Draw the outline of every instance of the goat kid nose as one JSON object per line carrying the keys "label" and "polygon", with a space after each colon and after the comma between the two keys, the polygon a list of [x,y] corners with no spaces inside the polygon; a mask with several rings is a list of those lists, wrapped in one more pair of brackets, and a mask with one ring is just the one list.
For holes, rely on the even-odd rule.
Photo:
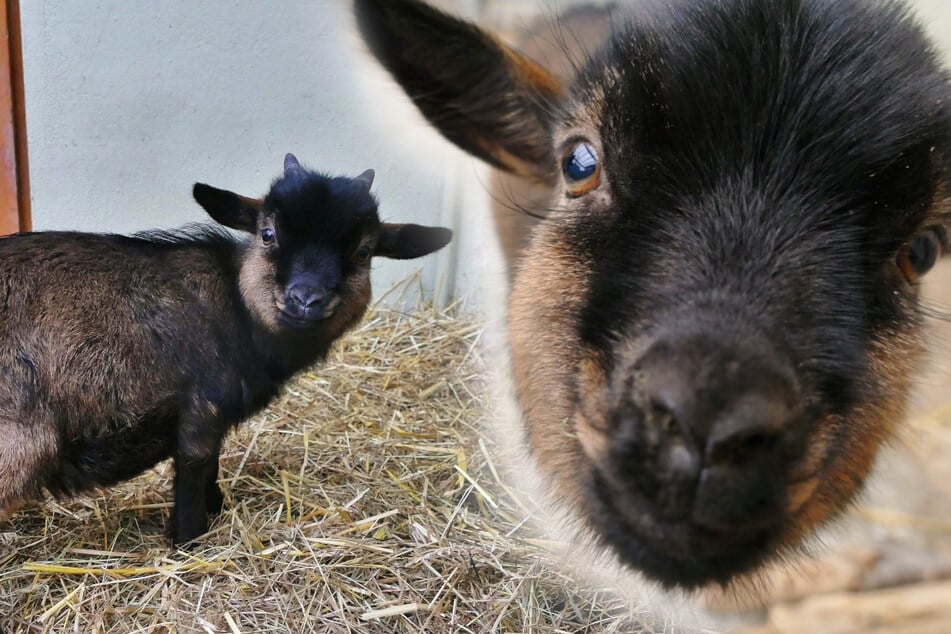
{"label": "goat kid nose", "polygon": [[286,293],[288,299],[303,309],[307,309],[312,308],[323,302],[327,298],[327,293],[324,289],[309,285],[301,284],[291,286]]}
{"label": "goat kid nose", "polygon": [[623,447],[613,455],[626,464],[617,466],[633,479],[632,483],[651,499],[657,513],[671,519],[690,515],[695,522],[714,528],[757,525],[773,518],[780,510],[782,494],[789,430],[796,415],[793,405],[797,391],[793,379],[783,372],[781,362],[768,354],[756,355],[737,352],[714,342],[712,338],[658,341],[633,365],[626,406],[634,411],[621,416],[618,440]]}
{"label": "goat kid nose", "polygon": [[796,389],[775,362],[751,356],[742,359],[726,350],[714,351],[688,340],[681,345],[663,342],[652,347],[635,366],[634,370],[639,378],[635,400],[648,408],[647,419],[693,441],[691,446],[701,452],[705,466],[727,463],[740,463],[756,459],[760,454],[770,453],[781,439],[795,415],[789,403]]}
{"label": "goat kid nose", "polygon": [[786,403],[786,399],[780,394],[767,395],[761,392],[753,392],[741,396],[717,418],[706,440],[705,457],[708,464],[742,464],[772,453],[781,442],[785,430],[793,417],[793,413]]}

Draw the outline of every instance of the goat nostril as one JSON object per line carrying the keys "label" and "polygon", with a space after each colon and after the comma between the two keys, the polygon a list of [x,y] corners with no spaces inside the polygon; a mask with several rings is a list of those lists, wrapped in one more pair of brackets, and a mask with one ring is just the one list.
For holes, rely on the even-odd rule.
{"label": "goat nostril", "polygon": [[676,432],[677,423],[674,415],[670,408],[660,403],[653,401],[650,407],[650,418],[654,425],[655,425],[666,434],[670,434]]}
{"label": "goat nostril", "polygon": [[782,439],[779,433],[772,433],[752,432],[746,435],[739,435],[712,443],[708,447],[708,453],[711,464],[722,464],[727,463],[738,465],[754,461],[760,458],[772,455]]}
{"label": "goat nostril", "polygon": [[741,464],[775,455],[777,447],[781,445],[784,436],[789,428],[793,413],[782,397],[757,392],[748,394],[736,401],[728,411],[724,412],[714,424],[707,440],[707,457],[711,464],[724,463]]}
{"label": "goat nostril", "polygon": [[288,290],[288,297],[292,302],[305,309],[312,308],[325,300],[326,296],[326,292],[310,287],[294,287]]}
{"label": "goat nostril", "polygon": [[324,300],[326,294],[320,293],[318,294],[313,294],[307,297],[303,303],[306,308],[311,308],[320,303]]}

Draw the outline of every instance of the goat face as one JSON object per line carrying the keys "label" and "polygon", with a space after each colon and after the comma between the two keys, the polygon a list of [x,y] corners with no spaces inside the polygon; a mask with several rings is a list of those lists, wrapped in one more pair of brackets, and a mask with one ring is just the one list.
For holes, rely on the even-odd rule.
{"label": "goat face", "polygon": [[229,227],[254,234],[242,253],[239,278],[242,297],[251,315],[271,333],[286,336],[318,336],[332,342],[357,322],[365,311],[371,296],[370,267],[371,257],[414,258],[436,251],[449,241],[451,234],[448,229],[382,223],[379,218],[377,201],[370,192],[375,173],[370,169],[355,178],[331,177],[304,169],[293,155],[287,154],[283,176],[274,181],[268,194],[262,199],[253,199],[198,183],[193,190],[196,198],[215,220]]}
{"label": "goat face", "polygon": [[548,203],[516,263],[508,314],[515,386],[532,450],[560,492],[624,560],[666,584],[688,587],[729,580],[790,547],[848,505],[868,474],[878,449],[901,418],[912,372],[922,347],[917,283],[947,248],[948,217],[949,86],[931,48],[904,9],[895,3],[744,0],[656,3],[622,26],[567,84],[493,37],[415,1],[357,1],[357,18],[372,50],[434,124],[459,147],[548,189]]}

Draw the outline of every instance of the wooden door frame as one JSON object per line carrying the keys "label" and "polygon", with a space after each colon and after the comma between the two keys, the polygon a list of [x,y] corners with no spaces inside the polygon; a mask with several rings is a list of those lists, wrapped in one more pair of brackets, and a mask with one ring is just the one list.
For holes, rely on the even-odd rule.
{"label": "wooden door frame", "polygon": [[3,0],[0,4],[0,235],[30,230],[30,214],[29,175],[27,157],[27,147],[19,0]]}

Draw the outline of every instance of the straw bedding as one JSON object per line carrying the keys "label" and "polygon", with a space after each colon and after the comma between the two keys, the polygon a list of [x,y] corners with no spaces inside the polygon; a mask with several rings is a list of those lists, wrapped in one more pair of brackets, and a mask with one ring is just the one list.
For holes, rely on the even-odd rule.
{"label": "straw bedding", "polygon": [[500,481],[492,456],[507,439],[490,437],[484,418],[479,321],[456,310],[421,306],[410,314],[375,308],[361,326],[340,344],[328,362],[300,375],[267,410],[229,437],[222,454],[220,481],[227,501],[208,534],[187,550],[172,550],[161,533],[170,507],[170,470],[167,464],[99,495],[28,505],[0,528],[0,632],[246,632],[639,632],[642,615],[603,588],[587,587],[547,554],[523,500]]}

